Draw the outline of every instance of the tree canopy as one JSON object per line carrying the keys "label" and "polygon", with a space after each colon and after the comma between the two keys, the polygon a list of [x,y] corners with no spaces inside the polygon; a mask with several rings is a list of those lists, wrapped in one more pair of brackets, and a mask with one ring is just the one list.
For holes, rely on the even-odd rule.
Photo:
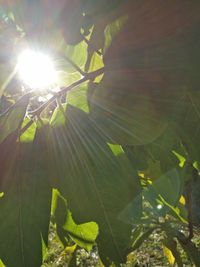
{"label": "tree canopy", "polygon": [[[196,266],[200,266],[200,254],[192,240],[193,234],[200,221],[199,198],[200,146],[199,129],[200,109],[199,76],[200,64],[200,1],[118,0],[109,1],[79,0],[63,0],[59,1],[47,0],[36,1],[22,0],[3,0],[0,5],[0,237],[0,258],[5,267],[40,267],[45,257],[45,249],[48,245],[48,236],[50,220],[55,225],[58,237],[65,248],[74,244],[89,251],[97,244],[102,265],[109,266],[113,263],[117,266],[127,261],[127,256],[141,245],[146,238],[155,230],[165,233],[163,243],[165,253],[171,264],[183,265],[178,246],[181,245],[188,257]],[[33,56],[38,76],[34,76],[34,84],[27,83],[20,75],[19,54],[25,51],[34,51]],[[56,79],[53,79],[54,72],[47,72],[52,63],[48,60],[46,66],[40,61],[36,61],[39,52],[52,60]],[[26,76],[34,68],[30,57],[25,64]],[[45,84],[44,75],[50,78],[51,84]],[[39,77],[44,79],[41,87]]]}

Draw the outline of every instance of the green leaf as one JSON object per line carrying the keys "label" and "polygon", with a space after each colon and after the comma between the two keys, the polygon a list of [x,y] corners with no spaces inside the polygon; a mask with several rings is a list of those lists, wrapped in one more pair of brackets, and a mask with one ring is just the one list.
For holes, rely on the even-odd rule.
{"label": "green leaf", "polygon": [[138,179],[134,171],[126,158],[115,157],[110,149],[102,137],[93,126],[87,115],[74,107],[68,105],[66,112],[66,126],[58,128],[52,129],[50,143],[52,143],[50,154],[54,155],[53,161],[56,169],[52,171],[52,175],[56,177],[55,184],[61,193],[67,200],[70,209],[76,222],[81,223],[87,221],[94,221],[99,225],[100,231],[97,241],[99,247],[100,255],[104,262],[108,262],[107,257],[117,262],[123,261],[125,256],[125,251],[129,238],[131,227],[122,222],[118,218],[119,214],[138,192],[140,187]]}
{"label": "green leaf", "polygon": [[52,204],[51,209],[51,213],[54,219],[55,219],[56,227],[56,231],[58,236],[64,247],[68,246],[68,235],[63,228],[63,224],[64,225],[66,220],[67,214],[68,209],[66,199],[62,196],[61,195],[57,189],[53,189]]}
{"label": "green leaf", "polygon": [[168,260],[169,264],[171,265],[169,266],[174,266],[175,259],[172,252],[168,247],[164,246],[163,247],[163,251]]}
{"label": "green leaf", "polygon": [[169,261],[170,263],[171,261],[171,265],[172,267],[174,263],[173,262],[173,258],[171,257],[174,257],[176,262],[178,265],[178,267],[183,267],[183,265],[181,257],[179,251],[177,249],[177,243],[174,239],[174,236],[171,236],[170,233],[167,233],[168,237],[164,240],[163,239],[163,244],[171,251],[172,255],[168,254],[168,256],[166,255]]}
{"label": "green leaf", "polygon": [[142,232],[144,233],[140,234],[138,238],[134,239],[132,244],[131,246],[131,250],[133,251],[139,248],[148,237],[152,234],[155,229],[156,228],[150,228],[148,229]]}
{"label": "green leaf", "polygon": [[181,146],[180,136],[176,134],[178,133],[177,132],[172,125],[169,125],[169,126],[166,130],[163,135],[158,138],[157,140],[145,147],[147,152],[151,157],[154,161],[160,162],[160,166],[161,170],[162,173],[166,173],[174,168],[179,168],[179,161],[175,155],[174,156],[173,150],[178,150]]}
{"label": "green leaf", "polygon": [[25,127],[30,123],[32,123],[31,126],[28,127],[24,133],[20,135],[20,142],[24,143],[28,143],[33,141],[35,136],[37,126],[35,122],[34,122],[30,119],[29,118],[25,118],[22,124],[21,128]]}
{"label": "green leaf", "polygon": [[125,15],[117,19],[113,22],[106,26],[104,33],[105,37],[104,48],[104,53],[105,53],[107,49],[108,49],[112,42],[115,36],[120,32],[127,21],[129,16]]}
{"label": "green leaf", "polygon": [[88,83],[83,83],[78,87],[73,90],[70,91],[67,96],[67,102],[71,105],[87,113],[89,112],[88,102],[87,99],[87,95]]}
{"label": "green leaf", "polygon": [[162,229],[166,232],[166,234],[173,238],[176,237],[181,245],[183,249],[186,253],[188,257],[195,265],[195,266],[199,266],[200,264],[200,254],[198,249],[194,243],[180,231],[179,231],[171,226],[169,223],[167,223],[162,225]]}
{"label": "green leaf", "polygon": [[169,204],[174,205],[178,202],[179,199],[183,189],[183,181],[182,177],[180,177],[179,173],[174,169],[163,175],[152,184],[154,185],[152,185],[157,194],[161,195]]}
{"label": "green leaf", "polygon": [[162,197],[161,200],[161,204],[165,206],[165,210],[168,210],[168,213],[172,215],[172,216],[176,218],[182,223],[187,224],[188,222],[188,213],[186,207],[180,205],[180,203],[177,204],[177,207],[175,207],[166,202]]}
{"label": "green leaf", "polygon": [[[95,71],[105,66],[104,65],[102,58],[98,53],[94,53],[91,57],[91,58],[88,71],[89,72]],[[94,82],[99,83],[102,79],[103,74],[100,74],[102,75],[96,77],[94,80]]]}
{"label": "green leaf", "polygon": [[74,46],[69,46],[71,45],[66,46],[65,51],[65,55],[78,66],[83,70],[87,59],[87,44],[83,41],[78,44]]}
{"label": "green leaf", "polygon": [[27,104],[28,106],[29,96],[27,95],[19,100],[15,105],[16,106],[11,107],[9,111],[7,113],[0,116],[0,142],[2,142],[6,137],[14,132],[20,128],[24,117],[26,112]]}
{"label": "green leaf", "polygon": [[65,116],[66,104],[63,104],[57,107],[56,108],[53,113],[50,121],[50,125],[55,126],[53,127],[57,127],[65,124]]}
{"label": "green leaf", "polygon": [[96,238],[98,234],[98,226],[96,223],[92,222],[85,223],[77,225],[74,221],[71,213],[68,209],[67,205],[67,201],[59,194],[57,192],[56,207],[54,212],[55,220],[55,221],[57,225],[57,232],[61,241],[65,240],[64,241],[63,244],[65,247],[66,243],[65,238],[71,237],[71,238],[78,246],[87,250],[90,251],[95,243]]}
{"label": "green leaf", "polygon": [[191,259],[195,266],[199,266],[200,264],[200,254],[198,249],[194,243],[190,240],[187,242],[181,242],[180,238],[179,241],[180,242],[182,247],[187,254],[187,256]]}
{"label": "green leaf", "polygon": [[[42,129],[37,132],[33,143],[24,144],[20,143],[16,143],[16,139],[12,140],[11,137],[3,142],[0,146],[1,156],[0,160],[1,170],[1,189],[4,193],[3,197],[0,200],[0,238],[2,242],[0,244],[0,257],[7,267],[40,267],[42,263],[42,244],[43,240],[47,244],[51,202],[51,189],[48,182],[45,161],[44,152],[45,150]],[[5,160],[3,154],[7,155]]]}
{"label": "green leaf", "polygon": [[121,146],[119,145],[108,144],[114,155],[117,156],[124,153],[124,152]]}
{"label": "green leaf", "polygon": [[141,223],[142,211],[142,195],[140,194],[137,195],[124,209],[119,215],[119,219],[125,222],[126,223],[133,225],[136,225]]}
{"label": "green leaf", "polygon": [[93,246],[95,241],[98,234],[98,225],[94,222],[90,222],[77,225],[73,220],[71,212],[68,211],[67,218],[67,220],[64,226],[64,229],[67,231],[74,242],[81,247],[89,251],[91,250]]}
{"label": "green leaf", "polygon": [[[142,210],[142,195],[141,193],[142,189],[140,185],[139,184],[140,179],[139,178],[136,171],[133,168],[132,171],[132,175],[133,173],[136,179],[137,176],[138,182],[139,183],[135,183],[135,186],[137,186],[137,194],[134,194],[134,198],[127,204],[129,205],[124,206],[124,207],[123,211],[122,209],[118,216],[119,219],[127,224],[131,224],[131,225],[135,224],[139,224],[141,222]],[[131,171],[130,166],[130,164],[125,154],[123,153],[121,153],[117,155],[117,160],[118,158],[119,163],[118,163],[122,170],[127,170]]]}
{"label": "green leaf", "polygon": [[[85,66],[85,70],[87,71],[91,71],[91,69],[97,70],[95,68],[95,58],[97,62],[96,64],[103,65],[102,57],[99,56],[98,53],[103,47],[104,43],[104,30],[106,26],[107,22],[106,20],[97,20],[93,28],[93,29],[92,33],[88,42],[88,56],[87,61]],[[93,61],[91,65],[91,60],[93,57]]]}
{"label": "green leaf", "polygon": [[166,204],[166,208],[170,208],[170,206],[175,207],[177,204],[179,200],[183,190],[183,185],[184,181],[183,177],[180,176],[176,169],[174,169],[170,171],[161,176],[160,178],[153,182],[153,184],[149,186],[147,190],[144,190],[144,195],[145,199],[149,201],[153,207],[156,213],[162,213],[162,209]]}
{"label": "green leaf", "polygon": [[200,95],[198,91],[196,91],[188,90],[186,97],[187,105],[184,111],[184,117],[183,115],[180,121],[180,125],[177,125],[177,129],[183,141],[184,146],[187,153],[187,158],[193,162],[199,160],[199,135],[200,129],[199,125],[200,119],[200,109],[199,111]]}
{"label": "green leaf", "polygon": [[166,129],[167,125],[166,121],[161,118],[154,104],[154,101],[149,94],[142,94],[142,88],[144,87],[141,74],[137,74],[141,77],[138,78],[136,72],[114,71],[105,71],[104,77],[95,90],[92,96],[90,107],[90,117],[93,121],[100,132],[105,135],[107,142],[115,144],[128,145],[143,145],[154,142]]}
{"label": "green leaf", "polygon": [[139,171],[147,169],[148,165],[147,160],[149,155],[148,154],[147,150],[145,146],[130,146],[126,145],[128,146],[123,146],[124,151],[134,168]]}

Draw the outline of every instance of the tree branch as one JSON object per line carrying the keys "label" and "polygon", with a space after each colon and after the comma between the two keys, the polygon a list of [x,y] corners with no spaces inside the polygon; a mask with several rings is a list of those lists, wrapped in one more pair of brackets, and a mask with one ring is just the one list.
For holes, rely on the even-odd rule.
{"label": "tree branch", "polygon": [[92,80],[98,76],[104,73],[104,68],[101,68],[96,71],[88,73],[84,76],[84,77],[68,86],[63,88],[58,92],[57,92],[48,100],[38,108],[35,110],[29,113],[33,116],[39,116],[41,113],[45,108],[59,97],[75,88],[86,81],[91,80]]}
{"label": "tree branch", "polygon": [[[73,83],[67,87],[62,88],[62,90],[58,92],[57,92],[48,100],[38,108],[29,113],[31,114],[34,119],[35,116],[39,116],[41,113],[45,108],[59,97],[75,88],[84,82],[89,80],[93,80],[98,76],[104,73],[105,68],[101,68],[91,73],[88,73],[81,79]],[[31,119],[20,131],[20,135],[21,135],[32,125],[34,121],[32,120]],[[21,96],[23,97],[18,100],[21,101],[20,99],[21,99],[25,96]],[[14,106],[16,104],[15,102]]]}

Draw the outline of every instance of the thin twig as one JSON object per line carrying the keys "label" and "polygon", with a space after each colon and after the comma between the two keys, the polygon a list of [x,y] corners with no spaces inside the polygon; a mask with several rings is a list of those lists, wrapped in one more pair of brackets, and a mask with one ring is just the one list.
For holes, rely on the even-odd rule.
{"label": "thin twig", "polygon": [[[82,83],[89,80],[94,80],[95,78],[96,77],[104,73],[104,67],[93,72],[89,73],[86,74],[86,76],[70,85],[67,87],[62,88],[62,90],[58,92],[57,92],[48,100],[38,108],[30,113],[32,115],[32,119],[36,116],[40,117],[39,116],[44,109],[50,104],[58,98],[64,94],[70,91],[78,86]],[[21,135],[33,124],[34,120],[33,119],[30,121],[20,130],[20,135]]]}
{"label": "thin twig", "polygon": [[68,86],[63,88],[58,92],[57,92],[48,100],[44,103],[38,108],[35,110],[29,113],[33,116],[39,116],[41,113],[45,108],[59,97],[75,88],[86,81],[91,80],[92,80],[96,77],[104,73],[104,68],[102,68],[98,70],[93,72],[87,73],[84,77]]}
{"label": "thin twig", "polygon": [[39,116],[43,110],[59,97],[65,93],[66,93],[76,87],[79,86],[79,85],[87,80],[86,77],[83,78],[75,82],[67,87],[63,88],[61,91],[54,93],[54,94],[50,99],[45,102],[38,108],[28,113],[34,117],[35,116]]}
{"label": "thin twig", "polygon": [[94,46],[91,44],[90,43],[84,35],[83,39],[88,46],[90,45],[94,50],[94,52],[95,52],[100,56],[102,56],[102,53],[98,50],[94,49]]}

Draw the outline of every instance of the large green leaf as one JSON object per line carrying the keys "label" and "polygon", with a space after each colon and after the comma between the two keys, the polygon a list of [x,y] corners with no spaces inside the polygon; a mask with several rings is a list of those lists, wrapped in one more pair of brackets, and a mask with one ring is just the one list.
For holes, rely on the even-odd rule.
{"label": "large green leaf", "polygon": [[[126,1],[125,8],[128,19],[120,33],[116,36],[104,55],[105,73],[104,79],[96,91],[93,96],[93,108],[91,112],[92,117],[99,128],[103,132],[114,142],[122,144],[129,144],[138,145],[150,143],[156,140],[163,132],[162,130],[164,122],[171,122],[173,114],[173,120],[179,118],[183,111],[186,105],[184,97],[187,88],[198,88],[199,82],[199,77],[196,70],[200,68],[196,55],[199,55],[198,46],[199,41],[198,34],[198,15],[200,7],[198,3],[194,5],[190,3],[166,3],[157,5],[156,16],[153,3],[142,3],[138,4],[133,1]],[[169,21],[169,13],[179,14],[177,20]]]}
{"label": "large green leaf", "polygon": [[[0,201],[0,237],[1,241],[0,246],[0,257],[5,265],[8,267],[40,267],[42,263],[42,239],[47,245],[48,229],[50,216],[51,196],[51,189],[48,182],[44,154],[45,151],[43,134],[40,129],[37,133],[33,143],[24,144],[20,143],[16,143],[16,137],[10,136],[0,145],[1,155],[1,190],[4,194]],[[6,156],[6,162],[4,157],[4,156]]]}
{"label": "large green leaf", "polygon": [[[129,72],[121,71],[106,71],[102,80],[95,90],[92,96],[91,103],[90,116],[96,125],[99,131],[101,131],[105,136],[108,142],[112,143],[116,143],[124,145],[144,145],[152,142],[160,136],[165,130],[167,125],[166,121],[162,119],[155,106],[150,94],[147,90],[146,85],[141,74],[130,70]],[[146,90],[146,92],[142,91]]]}
{"label": "large green leaf", "polygon": [[50,154],[54,153],[53,162],[55,169],[54,173],[55,179],[55,184],[63,196],[67,198],[69,207],[73,214],[75,221],[79,223],[87,221],[94,221],[98,223],[100,229],[100,233],[96,243],[98,243],[101,257],[106,261],[106,256],[115,261],[119,262],[123,260],[125,255],[124,253],[126,248],[130,233],[130,227],[118,219],[118,215],[123,208],[129,203],[135,194],[137,194],[140,188],[138,179],[126,158],[121,159],[114,156],[102,137],[95,129],[85,113],[69,105],[66,114],[66,126],[53,129],[51,134],[52,150]]}
{"label": "large green leaf", "polygon": [[[182,42],[194,26],[198,27],[200,6],[198,2],[193,3],[191,2],[173,2],[157,3],[157,7],[155,11],[155,3],[143,1],[139,3],[135,1],[129,0],[124,3],[124,14],[128,14],[128,20],[125,26],[118,36],[116,36],[107,52],[105,60],[107,64],[112,65],[113,68],[117,68],[121,65],[116,64],[122,59],[121,63],[128,62],[132,65],[136,65],[141,54],[146,55],[146,60],[143,61],[147,68],[152,61],[148,60],[151,55],[147,49],[155,49],[160,43],[164,43],[170,40],[174,41],[178,37],[182,36]],[[172,59],[171,52],[173,53],[173,49],[168,51],[164,49],[161,51],[161,58],[155,56],[153,60],[163,61],[163,53],[168,52],[168,59]],[[170,20],[170,16],[172,13],[175,18],[174,20]],[[177,65],[171,65],[170,68],[175,69]],[[175,52],[175,60],[180,51],[177,50],[177,56]],[[189,66],[181,66],[184,68]],[[195,39],[198,39],[197,34]],[[139,53],[139,57],[137,57],[138,52]],[[136,60],[134,59],[136,55]]]}

